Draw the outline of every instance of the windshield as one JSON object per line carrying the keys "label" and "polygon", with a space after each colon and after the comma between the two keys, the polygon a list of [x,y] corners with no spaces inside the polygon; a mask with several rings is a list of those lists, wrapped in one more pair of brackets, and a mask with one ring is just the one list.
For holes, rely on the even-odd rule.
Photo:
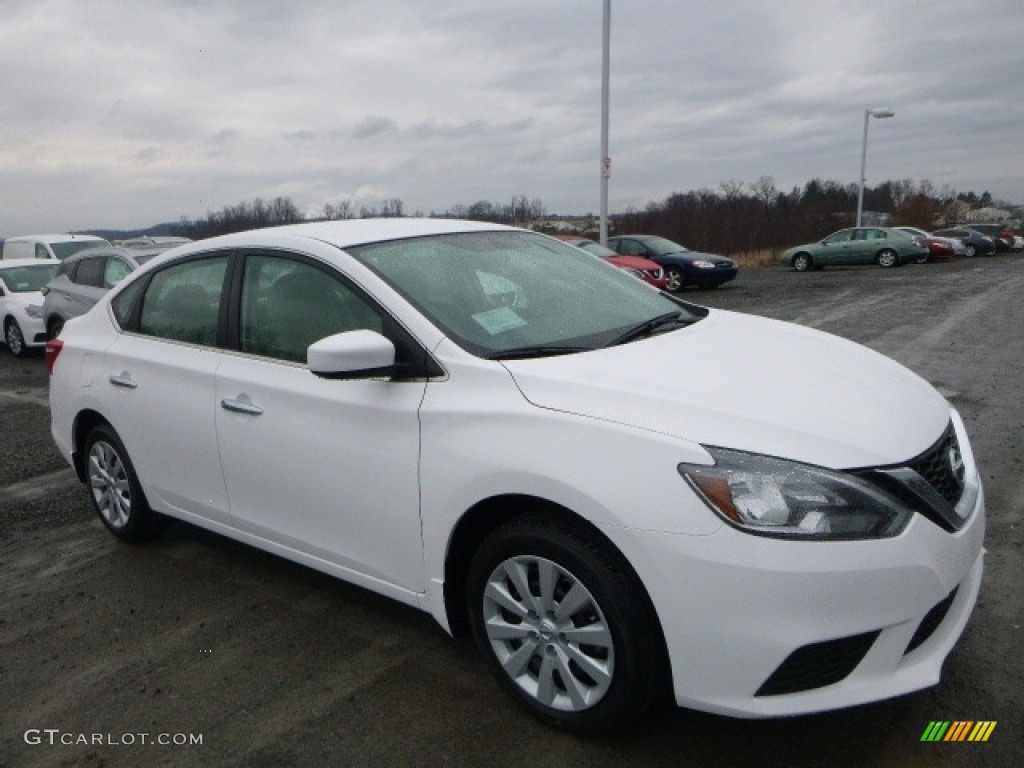
{"label": "windshield", "polygon": [[678,244],[664,238],[658,237],[650,237],[643,240],[644,245],[656,256],[661,256],[688,251],[688,249]]}
{"label": "windshield", "polygon": [[9,290],[16,293],[24,293],[38,291],[54,277],[59,265],[56,263],[44,264],[5,268],[0,271],[0,275]]}
{"label": "windshield", "polygon": [[111,245],[105,240],[74,240],[76,241],[52,242],[49,244],[58,259],[63,260],[83,249],[91,248]]}
{"label": "windshield", "polygon": [[347,251],[386,280],[460,346],[478,356],[497,359],[506,356],[528,357],[592,350],[618,341],[631,329],[667,314],[680,315],[689,323],[699,319],[703,313],[658,291],[575,247],[529,232],[501,231],[442,235],[360,246]]}

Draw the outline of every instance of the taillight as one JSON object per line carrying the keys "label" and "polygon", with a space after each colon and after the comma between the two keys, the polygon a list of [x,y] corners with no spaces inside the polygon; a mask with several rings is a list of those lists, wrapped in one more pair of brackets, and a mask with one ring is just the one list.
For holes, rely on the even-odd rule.
{"label": "taillight", "polygon": [[45,354],[47,368],[49,376],[53,374],[55,364],[64,344],[60,338],[55,338],[48,341],[46,345]]}

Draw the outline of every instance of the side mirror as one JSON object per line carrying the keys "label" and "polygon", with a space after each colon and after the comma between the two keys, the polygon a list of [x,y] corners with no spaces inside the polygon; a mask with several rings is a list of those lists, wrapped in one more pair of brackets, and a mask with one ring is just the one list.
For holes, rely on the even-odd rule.
{"label": "side mirror", "polygon": [[312,373],[323,378],[340,379],[358,379],[388,377],[394,374],[396,355],[395,345],[382,335],[371,330],[358,330],[331,335],[310,345],[307,350],[307,363]]}

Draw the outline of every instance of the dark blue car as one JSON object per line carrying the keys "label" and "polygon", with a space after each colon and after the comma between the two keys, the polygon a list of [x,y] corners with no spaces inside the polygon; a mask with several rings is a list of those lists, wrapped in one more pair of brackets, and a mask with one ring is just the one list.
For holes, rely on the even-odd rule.
{"label": "dark blue car", "polygon": [[723,256],[692,251],[663,237],[647,235],[622,235],[608,238],[608,247],[621,254],[646,258],[663,266],[667,280],[666,290],[676,293],[689,285],[705,288],[715,288],[735,278],[739,272],[737,262]]}

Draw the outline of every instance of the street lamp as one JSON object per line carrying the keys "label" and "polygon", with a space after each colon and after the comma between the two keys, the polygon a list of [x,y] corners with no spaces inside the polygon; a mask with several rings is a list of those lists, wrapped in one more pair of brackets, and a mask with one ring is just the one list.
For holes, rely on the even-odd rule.
{"label": "street lamp", "polygon": [[601,167],[599,241],[602,245],[607,246],[608,226],[608,186],[611,173],[611,161],[608,155],[609,107],[610,31],[611,0],[605,0],[603,10],[602,53],[602,97],[601,120]]}
{"label": "street lamp", "polygon": [[877,108],[873,109],[866,109],[864,115],[864,125],[860,174],[856,223],[857,228],[861,226],[865,177],[867,143],[869,119],[872,117],[880,119],[893,117],[895,112],[888,108]]}

